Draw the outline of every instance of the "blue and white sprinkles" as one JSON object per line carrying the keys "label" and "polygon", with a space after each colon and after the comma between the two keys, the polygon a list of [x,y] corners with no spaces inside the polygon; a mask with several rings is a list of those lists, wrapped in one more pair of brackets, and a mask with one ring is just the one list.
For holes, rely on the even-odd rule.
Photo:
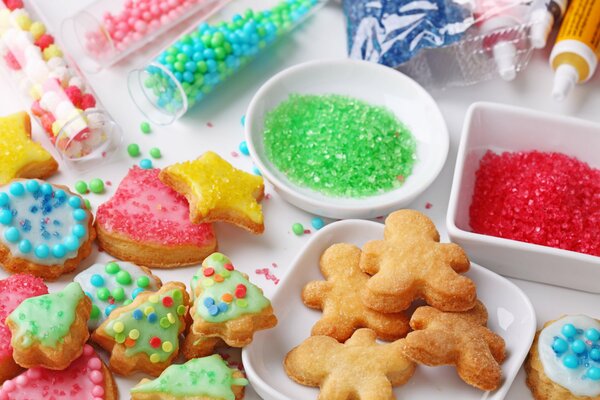
{"label": "blue and white sprinkles", "polygon": [[594,319],[583,315],[567,316],[562,318],[543,329],[539,337],[538,350],[545,373],[551,380],[564,387],[577,396],[587,396],[594,397],[600,395],[600,323]]}
{"label": "blue and white sprinkles", "polygon": [[82,199],[50,184],[40,180],[31,179],[14,182],[0,190],[0,240],[10,251],[12,256],[30,261],[36,264],[47,265],[61,265],[68,259],[75,258],[82,244],[86,242],[88,235],[89,213],[85,211]]}

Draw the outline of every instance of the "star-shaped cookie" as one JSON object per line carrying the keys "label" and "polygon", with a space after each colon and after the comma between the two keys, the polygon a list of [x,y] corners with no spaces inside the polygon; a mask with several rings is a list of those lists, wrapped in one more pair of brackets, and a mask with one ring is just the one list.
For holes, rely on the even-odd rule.
{"label": "star-shaped cookie", "polygon": [[4,117],[0,117],[0,186],[16,178],[37,178],[42,179],[51,175],[57,171],[58,165],[54,159],[42,146],[31,139],[31,122],[28,114],[24,112],[20,112]]}
{"label": "star-shaped cookie", "polygon": [[360,270],[359,265],[361,250],[354,245],[341,243],[331,246],[322,255],[320,261],[320,268],[327,281],[314,281],[307,284],[303,289],[302,298],[305,304],[309,307],[323,310],[323,316],[312,328],[312,335],[325,335],[330,336],[341,342],[347,340],[357,328],[369,328],[374,330],[379,338],[386,340],[395,340],[405,336],[409,329],[409,318],[403,313],[382,313],[368,308],[362,303],[358,294],[365,290],[370,276]]}
{"label": "star-shaped cookie", "polygon": [[428,306],[418,308],[411,318],[410,324],[414,331],[408,334],[402,343],[402,350],[407,357],[418,363],[430,366],[449,365],[455,365],[458,373],[462,380],[471,385],[482,390],[494,390],[501,384],[502,374],[499,364],[505,360],[505,344],[502,338],[487,328],[487,312],[483,304],[477,300],[475,308],[465,312],[457,313],[443,312]]}
{"label": "star-shaped cookie", "polygon": [[458,274],[468,271],[470,263],[462,248],[452,243],[439,243],[439,235],[432,221],[425,215],[413,210],[399,210],[389,215],[385,222],[384,240],[371,241],[364,245],[359,267],[373,277],[367,282],[367,290],[363,292],[362,300],[365,305],[375,310],[388,313],[406,310],[415,299],[423,299],[430,305],[445,311],[467,311],[475,305],[476,297],[476,287],[472,280]]}
{"label": "star-shaped cookie", "polygon": [[415,371],[415,364],[402,355],[401,343],[404,339],[388,344],[376,344],[376,333],[369,329],[364,328],[358,330],[343,344],[328,336],[312,336],[288,353],[284,361],[284,368],[289,377],[302,385],[320,387],[319,400],[390,400],[395,399],[392,392],[392,387],[401,385],[407,382]]}
{"label": "star-shaped cookie", "polygon": [[262,209],[259,203],[264,195],[264,183],[262,177],[250,174],[235,168],[215,153],[208,151],[196,160],[172,165],[161,171],[159,178],[167,185],[186,197],[190,205],[190,218],[193,223],[223,221],[234,224],[256,234],[264,232],[264,227]]}

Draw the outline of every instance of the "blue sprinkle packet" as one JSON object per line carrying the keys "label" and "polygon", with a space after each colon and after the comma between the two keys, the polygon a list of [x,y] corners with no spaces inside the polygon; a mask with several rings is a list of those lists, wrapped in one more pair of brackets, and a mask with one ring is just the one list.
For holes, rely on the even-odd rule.
{"label": "blue sprinkle packet", "polygon": [[442,47],[461,40],[465,32],[474,24],[473,7],[470,0],[343,0],[343,8],[347,18],[348,50],[350,57],[379,63],[391,67],[395,67],[408,61],[423,49]]}

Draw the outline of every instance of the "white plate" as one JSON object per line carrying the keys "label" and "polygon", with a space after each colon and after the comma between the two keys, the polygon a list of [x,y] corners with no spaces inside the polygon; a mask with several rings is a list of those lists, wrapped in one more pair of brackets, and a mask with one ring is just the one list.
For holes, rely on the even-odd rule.
{"label": "white plate", "polygon": [[[276,328],[257,334],[253,342],[243,350],[242,357],[245,370],[254,389],[264,400],[315,400],[319,389],[306,387],[295,383],[285,374],[282,363],[287,352],[307,338],[313,325],[321,317],[321,312],[307,308],[302,302],[300,294],[304,285],[310,281],[323,279],[318,267],[320,256],[331,244],[345,242],[361,246],[367,241],[382,238],[384,225],[375,222],[360,220],[346,220],[329,225],[315,234],[291,266],[290,271],[271,300],[279,321]],[[461,381],[452,367],[418,367],[416,373],[406,385],[396,388],[394,392],[398,399],[424,400],[447,399],[474,400],[500,400],[504,398],[530,348],[536,329],[535,312],[528,298],[519,288],[506,279],[480,266],[473,264],[467,275],[477,283],[478,296],[487,307],[489,315],[488,327],[505,338],[508,357],[502,366],[504,381],[500,388],[492,392],[483,392],[473,388]]]}

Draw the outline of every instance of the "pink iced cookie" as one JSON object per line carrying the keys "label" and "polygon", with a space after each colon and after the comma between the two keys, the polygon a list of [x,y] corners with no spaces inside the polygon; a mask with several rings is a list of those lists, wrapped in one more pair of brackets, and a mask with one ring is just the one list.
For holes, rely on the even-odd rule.
{"label": "pink iced cookie", "polygon": [[0,281],[0,383],[17,375],[23,369],[14,362],[12,354],[13,350],[11,344],[11,335],[10,331],[3,321],[24,299],[47,294],[48,290],[42,279],[28,274],[17,274]]}
{"label": "pink iced cookie", "polygon": [[117,400],[117,389],[111,373],[99,358],[92,347],[86,344],[82,355],[65,370],[57,371],[38,367],[30,369],[13,379],[5,382],[0,389],[0,400],[31,400],[42,399],[65,400],[78,399],[101,400]]}
{"label": "pink iced cookie", "polygon": [[106,251],[119,259],[150,267],[169,268],[200,263],[207,256],[216,250],[217,244],[215,233],[211,224],[193,224],[189,218],[189,205],[187,199],[159,181],[159,169],[144,169],[134,166],[120,184],[115,194],[110,200],[99,207],[96,216],[96,224],[100,245]]}

